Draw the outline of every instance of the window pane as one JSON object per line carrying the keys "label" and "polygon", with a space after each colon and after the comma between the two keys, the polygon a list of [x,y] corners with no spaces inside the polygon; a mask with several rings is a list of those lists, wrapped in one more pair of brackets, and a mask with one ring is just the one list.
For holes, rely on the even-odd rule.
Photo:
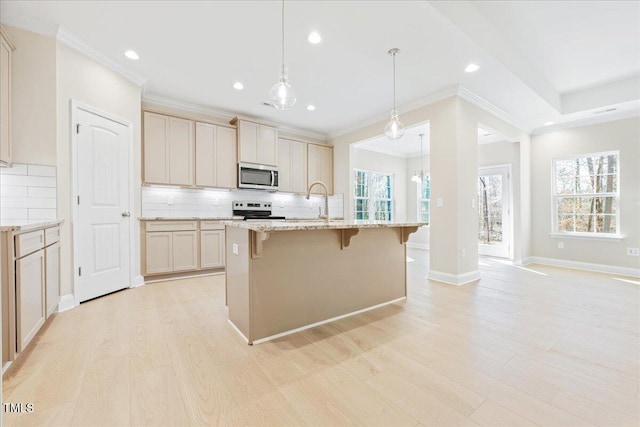
{"label": "window pane", "polygon": [[611,214],[616,214],[616,203],[615,197],[611,196],[612,197],[596,197],[596,213]]}
{"label": "window pane", "polygon": [[559,215],[558,218],[558,231],[565,232],[571,232],[575,231],[575,217],[572,215]]}
{"label": "window pane", "polygon": [[578,197],[575,199],[576,205],[576,214],[590,214],[594,212],[594,197]]}
{"label": "window pane", "polygon": [[613,174],[608,174],[606,175],[599,175],[596,177],[597,181],[596,188],[597,186],[597,192],[617,192],[617,176]]}
{"label": "window pane", "polygon": [[575,213],[576,206],[575,205],[575,198],[559,198],[557,204],[557,212],[560,214],[571,214]]}
{"label": "window pane", "polygon": [[430,218],[429,216],[430,214],[429,209],[430,211],[430,201],[426,200],[421,202],[420,221],[427,222],[429,222]]}

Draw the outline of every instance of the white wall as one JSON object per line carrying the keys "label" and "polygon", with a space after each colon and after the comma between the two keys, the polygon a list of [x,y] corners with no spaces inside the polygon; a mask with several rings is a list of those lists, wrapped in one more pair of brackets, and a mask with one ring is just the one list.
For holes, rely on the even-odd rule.
{"label": "white wall", "polygon": [[[407,221],[407,206],[406,159],[403,157],[393,156],[368,150],[353,147],[351,163],[351,177],[350,190],[348,194],[350,199],[353,199],[354,190],[353,185],[353,169],[359,169],[374,172],[389,174],[393,174],[394,208],[394,221]],[[344,204],[351,207],[348,213],[348,218],[353,219],[353,204]]]}
{"label": "white wall", "polygon": [[[533,256],[622,267],[636,269],[640,269],[640,258],[626,255],[626,247],[640,247],[640,167],[640,118],[636,117],[627,119],[541,134],[533,136],[531,141],[532,163],[532,193],[533,205],[532,210]],[[618,207],[620,214],[620,232],[624,236],[622,240],[600,240],[576,238],[556,238],[550,236],[552,229],[551,166],[554,158],[613,150],[620,150],[620,203]],[[560,249],[556,246],[560,241],[564,242],[564,249]]]}
{"label": "white wall", "polygon": [[[134,147],[134,155],[132,160],[134,167],[134,182],[130,183],[134,191],[135,204],[132,216],[137,219],[141,212],[140,200],[141,176],[141,88],[102,65],[59,42],[56,49],[57,83],[57,124],[58,128],[57,145],[58,189],[58,216],[66,221],[62,228],[61,275],[61,295],[73,293],[72,201],[74,196],[71,192],[71,182],[70,101],[74,99],[133,123]],[[132,268],[137,275],[140,271],[139,260],[139,239],[134,239],[131,249],[138,261]],[[134,235],[139,237],[139,221],[134,221]]]}

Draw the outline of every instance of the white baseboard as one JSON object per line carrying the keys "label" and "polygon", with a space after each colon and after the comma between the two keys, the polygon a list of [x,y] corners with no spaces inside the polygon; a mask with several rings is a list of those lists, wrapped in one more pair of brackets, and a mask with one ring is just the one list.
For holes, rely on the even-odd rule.
{"label": "white baseboard", "polygon": [[466,273],[457,275],[431,270],[430,270],[428,275],[428,279],[458,286],[461,285],[476,281],[480,279],[480,271],[478,270],[473,271]]}
{"label": "white baseboard", "polygon": [[540,264],[566,268],[612,274],[640,278],[640,269],[591,263],[566,260],[532,256],[522,260],[523,264],[521,265],[534,264]]}
{"label": "white baseboard", "polygon": [[168,281],[183,280],[181,279],[195,278],[211,276],[218,275],[224,275],[226,271],[216,271],[214,272],[202,274],[201,273],[191,274],[176,277],[160,278],[155,279],[151,278],[145,281],[144,284],[156,283]]}
{"label": "white baseboard", "polygon": [[75,307],[75,298],[74,294],[68,294],[61,297],[59,302],[58,305],[58,312],[62,312],[71,309]]}
{"label": "white baseboard", "polygon": [[144,277],[141,275],[135,275],[130,286],[130,288],[134,288],[137,287],[142,286],[145,284]]}
{"label": "white baseboard", "polygon": [[429,244],[424,244],[407,242],[406,245],[407,248],[417,249],[424,250],[429,250],[430,248]]}

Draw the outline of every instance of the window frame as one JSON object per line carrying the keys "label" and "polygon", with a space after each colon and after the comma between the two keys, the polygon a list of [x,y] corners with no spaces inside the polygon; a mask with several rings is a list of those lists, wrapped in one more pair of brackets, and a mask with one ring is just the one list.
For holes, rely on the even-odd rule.
{"label": "window frame", "polygon": [[[611,151],[593,152],[561,157],[555,157],[551,159],[551,231],[550,235],[553,237],[569,237],[597,239],[609,239],[618,240],[622,238],[621,230],[620,211],[620,188],[621,184],[620,179],[621,175],[620,154],[620,150],[609,150]],[[615,155],[617,167],[616,172],[616,192],[587,193],[561,194],[557,194],[557,183],[556,164],[560,161],[583,159],[590,157],[605,157]],[[572,198],[584,197],[613,197],[615,205],[615,215],[616,231],[613,233],[590,231],[585,232],[581,231],[560,231],[558,227],[558,203],[561,198]]]}
{"label": "window frame", "polygon": [[[423,185],[425,180],[429,181],[430,196],[431,190],[430,174],[426,174],[423,176],[424,180],[416,184],[416,189],[417,199],[416,208],[416,217],[418,222],[426,222],[426,224],[430,224],[431,203],[431,198],[423,198]],[[426,221],[422,218],[422,210],[421,210],[423,202],[428,202],[429,206],[428,214],[429,213],[428,217]]]}
{"label": "window frame", "polygon": [[[355,221],[377,221],[392,222],[395,217],[395,177],[393,173],[379,172],[357,168],[353,168],[353,173],[352,177],[354,184],[352,195],[353,205],[352,213]],[[372,176],[375,175],[389,176],[390,194],[391,198],[380,198],[380,199],[372,197]],[[356,197],[355,175],[358,173],[364,173],[367,179],[367,197]],[[386,201],[390,202],[389,219],[380,220],[375,218],[375,201]],[[367,208],[368,219],[357,219],[357,199],[367,200],[368,210]]]}

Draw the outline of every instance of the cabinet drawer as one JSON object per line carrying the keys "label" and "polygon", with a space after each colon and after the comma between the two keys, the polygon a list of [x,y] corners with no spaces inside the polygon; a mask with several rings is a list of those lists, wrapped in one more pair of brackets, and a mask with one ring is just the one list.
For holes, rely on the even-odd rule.
{"label": "cabinet drawer", "polygon": [[192,231],[197,230],[197,220],[189,221],[180,221],[146,221],[146,232],[172,231]]}
{"label": "cabinet drawer", "polygon": [[44,231],[42,230],[36,231],[22,234],[15,236],[15,249],[16,257],[19,258],[34,252],[44,247]]}
{"label": "cabinet drawer", "polygon": [[219,223],[221,222],[215,221],[201,221],[200,224],[200,229],[203,230],[224,230],[225,228],[224,224]]}
{"label": "cabinet drawer", "polygon": [[59,241],[60,239],[60,228],[58,227],[53,227],[44,230],[45,234],[45,246],[48,246]]}

